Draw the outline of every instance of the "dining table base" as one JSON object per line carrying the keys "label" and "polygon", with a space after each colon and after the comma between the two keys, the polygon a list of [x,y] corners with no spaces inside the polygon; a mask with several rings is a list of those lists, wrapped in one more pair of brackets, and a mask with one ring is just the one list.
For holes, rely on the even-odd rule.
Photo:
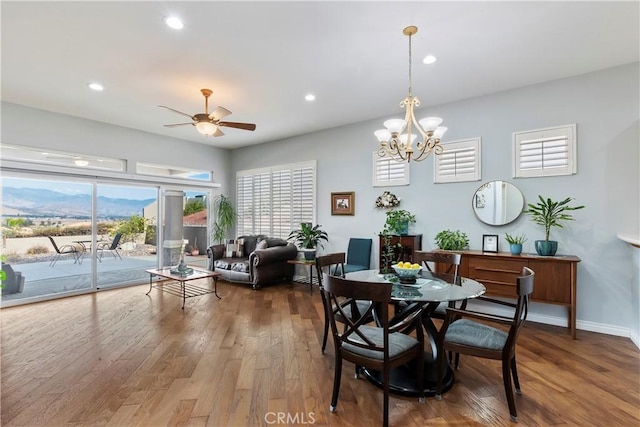
{"label": "dining table base", "polygon": [[[390,392],[399,395],[411,397],[420,397],[420,392],[416,372],[415,361],[390,370],[390,384],[389,388]],[[434,397],[437,393],[437,370],[435,362],[431,358],[431,354],[425,352],[424,373],[424,380],[423,385],[425,397]],[[382,372],[368,369],[363,369],[362,374],[371,382],[382,389]],[[446,370],[443,380],[443,393],[452,388],[454,380],[453,369],[447,364]]]}

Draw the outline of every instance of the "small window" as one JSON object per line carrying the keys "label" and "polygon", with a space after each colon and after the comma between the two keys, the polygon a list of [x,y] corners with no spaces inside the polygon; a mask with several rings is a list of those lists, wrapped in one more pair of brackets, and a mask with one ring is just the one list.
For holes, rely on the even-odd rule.
{"label": "small window", "polygon": [[442,145],[443,149],[443,153],[434,157],[434,183],[443,183],[473,181],[477,181],[481,179],[481,138],[470,139],[450,142]]}
{"label": "small window", "polygon": [[396,186],[409,185],[409,162],[400,162],[388,157],[379,157],[376,151],[373,154],[373,187],[390,186]]}
{"label": "small window", "polygon": [[126,161],[122,159],[92,156],[79,153],[46,150],[41,148],[37,148],[8,144],[1,144],[2,158],[5,160],[60,166],[79,169],[93,169],[120,172],[124,172],[126,167]]}
{"label": "small window", "polygon": [[577,170],[576,145],[576,124],[558,127],[513,133],[514,154],[513,169],[513,176],[518,178],[566,175],[576,174]]}
{"label": "small window", "polygon": [[210,182],[212,179],[212,173],[208,171],[193,170],[171,166],[144,163],[138,162],[136,165],[136,174],[157,176],[169,178],[175,178],[200,181],[206,181]]}

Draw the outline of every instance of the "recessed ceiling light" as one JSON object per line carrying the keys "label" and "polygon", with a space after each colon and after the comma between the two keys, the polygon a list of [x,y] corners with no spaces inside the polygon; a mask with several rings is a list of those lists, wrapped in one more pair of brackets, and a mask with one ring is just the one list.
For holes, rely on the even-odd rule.
{"label": "recessed ceiling light", "polygon": [[432,64],[436,62],[437,60],[437,58],[433,55],[428,55],[423,59],[423,63],[426,64]]}
{"label": "recessed ceiling light", "polygon": [[178,18],[174,16],[170,16],[165,18],[165,24],[171,28],[176,29],[178,30],[183,28],[183,22]]}
{"label": "recessed ceiling light", "polygon": [[88,84],[89,87],[90,88],[95,91],[103,91],[104,89],[104,88],[101,84],[97,83],[92,83]]}
{"label": "recessed ceiling light", "polygon": [[312,94],[308,94],[305,96],[305,100],[308,101],[313,101],[317,98],[314,97],[316,96]]}

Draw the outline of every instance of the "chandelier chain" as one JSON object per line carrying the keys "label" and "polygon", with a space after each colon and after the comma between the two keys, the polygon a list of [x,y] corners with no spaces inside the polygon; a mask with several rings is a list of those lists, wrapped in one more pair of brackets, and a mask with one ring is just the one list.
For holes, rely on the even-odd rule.
{"label": "chandelier chain", "polygon": [[412,36],[410,33],[409,38],[409,95],[411,98],[412,94],[412,42]]}

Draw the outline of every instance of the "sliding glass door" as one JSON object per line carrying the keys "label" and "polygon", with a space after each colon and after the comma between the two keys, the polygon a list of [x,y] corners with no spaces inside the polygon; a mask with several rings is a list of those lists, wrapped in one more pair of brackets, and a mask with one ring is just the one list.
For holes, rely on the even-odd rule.
{"label": "sliding glass door", "polygon": [[[169,239],[176,252],[170,256],[177,258],[175,264],[183,257],[189,265],[207,267],[206,251],[208,244],[210,190],[191,188],[168,189],[161,186],[124,184],[120,181],[63,178],[55,175],[17,175],[2,178],[2,307],[120,286],[146,282],[149,276],[144,270],[159,267],[163,244],[159,244],[159,237],[167,231],[166,202],[158,196],[169,192],[177,197],[170,210],[171,220],[179,234],[164,237],[165,244]],[[167,258],[164,265],[170,265],[173,260]]]}
{"label": "sliding glass door", "polygon": [[34,179],[4,176],[2,180],[2,269],[4,273],[2,296],[2,305],[18,300],[38,300],[54,295],[78,293],[92,289],[92,275],[91,262],[87,260],[85,251],[87,240],[91,241],[92,227],[91,215],[92,199],[92,183],[49,179]]}
{"label": "sliding glass door", "polygon": [[146,269],[157,268],[157,245],[158,189],[153,187],[114,185],[99,183],[97,187],[96,218],[97,230],[95,242],[91,242],[91,254],[96,267],[98,289],[136,283],[149,278]]}

